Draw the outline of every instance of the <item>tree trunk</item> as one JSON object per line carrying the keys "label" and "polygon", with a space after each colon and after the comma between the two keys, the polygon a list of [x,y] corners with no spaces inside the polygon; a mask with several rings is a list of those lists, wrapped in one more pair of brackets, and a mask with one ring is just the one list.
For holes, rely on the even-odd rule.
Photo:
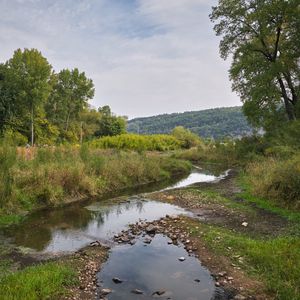
{"label": "tree trunk", "polygon": [[69,121],[71,112],[69,110],[67,117],[65,131],[67,131],[69,126]]}
{"label": "tree trunk", "polygon": [[31,115],[31,145],[34,146],[34,113],[33,106],[32,104]]}
{"label": "tree trunk", "polygon": [[294,106],[291,102],[286,91],[286,89],[284,85],[283,81],[279,75],[278,78],[277,77],[279,83],[283,99],[284,100],[285,108],[289,121],[296,120],[296,118]]}

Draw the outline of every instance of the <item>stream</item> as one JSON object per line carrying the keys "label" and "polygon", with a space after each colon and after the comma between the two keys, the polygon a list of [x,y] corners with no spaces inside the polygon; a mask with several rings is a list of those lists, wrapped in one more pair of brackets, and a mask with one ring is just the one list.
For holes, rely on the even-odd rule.
{"label": "stream", "polygon": [[[169,238],[161,234],[157,234],[149,245],[144,244],[140,236],[134,245],[116,245],[113,241],[113,236],[123,230],[127,230],[130,223],[135,223],[142,220],[149,222],[159,219],[167,215],[192,215],[189,211],[177,206],[147,199],[147,194],[133,194],[129,196],[123,196],[105,200],[93,201],[85,203],[77,203],[60,209],[40,211],[28,216],[25,221],[18,225],[7,228],[2,234],[14,245],[31,253],[48,254],[58,254],[62,252],[73,252],[97,240],[112,246],[106,263],[98,274],[98,280],[101,286],[112,289],[112,293],[106,296],[107,299],[129,299],[152,299],[156,297],[161,299],[196,300],[208,300],[213,298],[215,291],[214,281],[207,269],[203,267],[198,259],[188,254],[182,245],[175,245],[168,243]],[[225,177],[227,173],[219,174],[206,172],[196,167],[188,177],[161,187],[152,187],[152,191],[180,188],[196,183],[219,180]],[[124,280],[121,284],[116,284],[112,281],[112,277],[118,277]],[[141,290],[144,294],[136,294],[132,292],[134,289]],[[185,257],[184,261],[180,261],[178,257]],[[162,295],[156,294],[158,290]]]}

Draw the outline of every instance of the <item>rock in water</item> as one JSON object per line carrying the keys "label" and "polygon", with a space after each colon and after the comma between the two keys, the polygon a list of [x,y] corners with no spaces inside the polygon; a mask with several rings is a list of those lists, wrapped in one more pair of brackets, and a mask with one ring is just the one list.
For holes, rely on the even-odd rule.
{"label": "rock in water", "polygon": [[124,281],[116,277],[115,276],[112,280],[114,283],[119,284],[123,282]]}
{"label": "rock in water", "polygon": [[113,291],[111,289],[105,288],[101,290],[101,294],[103,295],[107,295],[111,293]]}
{"label": "rock in water", "polygon": [[152,296],[155,295],[161,296],[162,295],[166,293],[166,291],[164,290],[157,290],[159,291],[155,291],[152,295]]}
{"label": "rock in water", "polygon": [[135,289],[131,291],[131,293],[138,294],[143,294],[143,291],[142,291],[138,289]]}
{"label": "rock in water", "polygon": [[150,225],[145,228],[147,229],[145,229],[147,233],[155,233],[157,229],[157,227],[151,224]]}
{"label": "rock in water", "polygon": [[182,262],[185,261],[185,257],[179,257],[178,260]]}

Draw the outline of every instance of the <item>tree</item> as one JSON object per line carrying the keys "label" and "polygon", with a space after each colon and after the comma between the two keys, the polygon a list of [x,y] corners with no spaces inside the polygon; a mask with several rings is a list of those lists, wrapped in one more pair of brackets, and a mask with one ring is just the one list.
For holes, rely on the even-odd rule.
{"label": "tree", "polygon": [[299,0],[219,0],[218,6],[214,6],[210,17],[213,22],[217,22],[214,28],[218,36],[222,36],[220,47],[221,57],[225,59],[232,55],[232,62],[230,70],[230,78],[233,83],[233,90],[239,94],[243,103],[244,112],[253,125],[268,127],[279,121],[294,120],[300,117],[299,98],[300,89],[299,82],[300,69],[299,65],[300,51],[299,43],[300,11]]}
{"label": "tree", "polygon": [[94,95],[94,86],[92,80],[87,78],[84,72],[81,73],[77,68],[71,70],[65,69],[58,73],[53,75],[51,79],[51,83],[53,87],[49,100],[46,106],[47,116],[51,122],[59,127],[61,131],[66,133],[65,136],[69,136],[68,132],[71,121],[80,122],[80,113],[84,111],[88,106],[88,100],[92,99]]}
{"label": "tree", "polygon": [[34,145],[34,127],[35,117],[43,112],[44,103],[46,102],[50,91],[49,81],[51,72],[51,66],[41,53],[35,49],[24,49],[24,51],[19,49],[14,52],[13,56],[2,68],[2,77],[3,79],[1,99],[3,109],[5,113],[6,124],[19,127],[23,124],[28,122],[30,125],[30,130],[31,144]]}
{"label": "tree", "polygon": [[119,135],[126,132],[126,119],[123,117],[116,116],[112,114],[110,107],[107,105],[99,108],[98,111],[100,113],[101,117],[99,121],[99,127],[95,134],[97,136],[112,136]]}
{"label": "tree", "polygon": [[199,136],[187,129],[182,126],[177,126],[172,130],[171,134],[181,142],[182,147],[188,149],[192,147],[200,146],[202,143],[199,137]]}

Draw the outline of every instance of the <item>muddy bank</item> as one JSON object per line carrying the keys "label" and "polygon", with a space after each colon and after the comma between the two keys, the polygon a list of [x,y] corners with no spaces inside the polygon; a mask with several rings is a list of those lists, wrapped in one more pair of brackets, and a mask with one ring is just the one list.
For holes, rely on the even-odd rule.
{"label": "muddy bank", "polygon": [[149,198],[177,205],[185,208],[194,213],[194,217],[203,223],[217,225],[243,233],[247,234],[252,237],[267,237],[278,236],[285,233],[289,227],[289,221],[283,217],[249,203],[240,195],[242,191],[240,187],[236,184],[236,179],[237,171],[231,170],[228,175],[223,179],[210,182],[197,183],[185,188],[179,189],[167,190],[150,194]]}

